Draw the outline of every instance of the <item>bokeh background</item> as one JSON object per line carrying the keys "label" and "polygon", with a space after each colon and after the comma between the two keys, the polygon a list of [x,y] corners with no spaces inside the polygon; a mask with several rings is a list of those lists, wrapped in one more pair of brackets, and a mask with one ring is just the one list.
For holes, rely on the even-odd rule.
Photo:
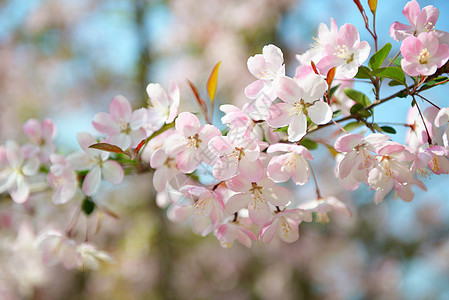
{"label": "bokeh background", "polygon": [[[324,194],[335,195],[351,207],[353,218],[332,215],[330,224],[301,224],[299,241],[291,245],[277,242],[265,246],[256,242],[250,250],[237,243],[230,249],[223,249],[213,236],[201,237],[193,234],[188,224],[175,224],[168,220],[163,209],[157,208],[150,174],[130,177],[119,187],[105,186],[97,201],[118,214],[119,220],[103,215],[99,232],[95,234],[96,216],[80,220],[81,239],[86,226],[91,234],[90,240],[115,258],[116,264],[104,264],[99,271],[67,271],[60,266],[49,268],[44,266],[32,245],[36,236],[48,229],[64,230],[73,212],[80,202],[76,198],[64,207],[50,207],[47,195],[36,195],[25,208],[0,199],[0,299],[340,299],[449,299],[449,213],[447,176],[427,177],[428,193],[419,192],[412,203],[405,203],[390,196],[377,206],[372,202],[373,194],[365,186],[350,194],[342,190],[329,171],[334,162],[321,147],[312,154],[317,157],[312,163]],[[221,61],[217,102],[241,104],[246,101],[243,90],[253,80],[246,67],[246,58],[260,52],[264,45],[272,43],[283,49],[288,75],[294,75],[295,55],[309,49],[320,23],[328,23],[333,16],[338,24],[353,23],[358,27],[362,38],[371,42],[356,7],[352,1],[304,0],[150,0],[2,0],[0,6],[0,144],[10,138],[23,141],[22,124],[29,118],[53,118],[58,128],[57,144],[63,153],[77,150],[76,133],[82,131],[95,132],[90,124],[96,112],[108,110],[110,100],[117,94],[125,95],[136,108],[147,104],[145,88],[149,82],[158,82],[167,87],[170,79],[178,80],[181,88],[181,110],[199,111],[185,79],[197,84],[204,96],[207,77],[215,63]],[[390,41],[397,53],[399,44],[388,36],[388,27],[396,20],[407,22],[400,12],[407,1],[379,1],[377,29],[381,45]],[[411,101],[401,100],[380,107],[376,117],[378,121],[404,122]],[[449,30],[449,3],[445,1],[417,1],[423,6],[433,4],[440,9],[439,29]],[[428,91],[426,96],[442,106],[447,106],[448,87],[441,87],[436,91]],[[314,197],[314,185],[310,183],[294,192],[300,201]],[[398,127],[397,141],[404,142],[405,128]]]}

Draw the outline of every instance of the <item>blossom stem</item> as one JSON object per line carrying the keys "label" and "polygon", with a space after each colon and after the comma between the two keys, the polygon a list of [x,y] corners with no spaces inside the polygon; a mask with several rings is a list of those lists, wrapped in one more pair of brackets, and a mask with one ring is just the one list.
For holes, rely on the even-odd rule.
{"label": "blossom stem", "polygon": [[435,107],[436,108],[440,110],[441,108],[437,105],[435,104],[431,101],[421,95],[417,94],[416,95],[418,96],[422,99],[424,100]]}
{"label": "blossom stem", "polygon": [[418,103],[417,102],[414,95],[412,95],[413,100],[415,104],[416,105],[421,118],[426,131],[427,137],[427,142],[430,144],[428,145],[432,145],[432,140],[427,127],[425,120]]}
{"label": "blossom stem", "polygon": [[322,198],[321,195],[317,180],[313,169],[311,165],[310,166],[310,170],[316,187],[317,198],[319,199]]}

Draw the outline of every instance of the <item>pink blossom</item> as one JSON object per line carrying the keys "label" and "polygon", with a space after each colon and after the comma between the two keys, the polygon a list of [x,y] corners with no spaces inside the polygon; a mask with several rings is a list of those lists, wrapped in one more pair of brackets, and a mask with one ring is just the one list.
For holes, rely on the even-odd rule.
{"label": "pink blossom", "polygon": [[389,142],[377,150],[378,157],[377,155],[378,164],[369,171],[367,181],[370,187],[376,191],[374,200],[376,204],[382,202],[384,198],[393,188],[400,198],[407,202],[413,200],[414,194],[411,189],[412,184],[420,184],[417,179],[414,178],[409,166],[416,156],[408,151],[405,146],[395,142]]}
{"label": "pink blossom", "polygon": [[271,220],[271,210],[269,204],[276,206],[285,206],[290,202],[291,196],[290,191],[286,188],[276,184],[267,177],[264,178],[256,182],[251,182],[247,180],[242,176],[236,176],[225,183],[229,189],[238,193],[231,196],[226,203],[226,207],[225,210],[227,214],[233,214],[244,208],[248,208],[250,220],[257,225],[264,225]]}
{"label": "pink blossom", "polygon": [[50,172],[47,178],[49,184],[54,191],[52,198],[53,204],[62,204],[66,203],[73,198],[77,190],[78,186],[77,175],[72,169],[64,157],[60,155],[56,154],[51,154],[50,159],[52,164],[50,168]]}
{"label": "pink blossom", "polygon": [[240,224],[242,221],[238,222],[240,223],[232,222],[226,223],[221,225],[218,229],[216,234],[217,238],[220,242],[222,247],[226,248],[230,248],[235,240],[237,240],[248,248],[252,247],[251,246],[251,241],[256,239],[255,235],[249,230]]}
{"label": "pink blossom", "polygon": [[[449,107],[447,107],[439,110],[434,122],[436,127],[443,127],[444,125],[448,125],[449,121]],[[449,147],[449,126],[447,126],[442,136],[443,142],[445,147]]]}
{"label": "pink blossom", "polygon": [[176,133],[169,136],[164,143],[164,148],[167,153],[177,155],[177,165],[180,170],[185,173],[191,173],[200,165],[202,161],[210,165],[214,162],[214,158],[208,147],[208,143],[214,136],[221,136],[221,133],[219,129],[212,125],[206,124],[201,126],[198,118],[190,112],[181,112],[175,122]]}
{"label": "pink blossom", "polygon": [[412,36],[407,37],[402,43],[400,50],[403,57],[401,61],[401,65],[404,72],[411,76],[423,75],[428,76],[434,74],[436,70],[446,63],[449,58],[449,46],[440,44],[437,37],[433,32],[423,32],[416,37]]}
{"label": "pink blossom", "polygon": [[308,163],[307,163],[306,159],[311,160],[313,158],[309,151],[304,147],[299,145],[293,145],[282,143],[270,145],[266,153],[281,152],[288,152],[285,154],[274,156],[270,161],[267,168],[268,177],[275,182],[286,182],[291,176],[296,185],[302,185],[308,182],[310,176]]}
{"label": "pink blossom", "polygon": [[449,41],[449,34],[443,31],[435,29],[435,25],[438,19],[439,15],[439,10],[431,5],[425,6],[421,12],[420,6],[417,1],[413,0],[408,2],[405,6],[402,12],[407,19],[410,25],[407,25],[399,22],[395,22],[391,25],[390,30],[390,36],[397,41],[401,41],[410,36],[417,36],[421,33],[426,32],[434,32],[440,40],[440,42],[447,44]]}
{"label": "pink blossom", "polygon": [[[30,147],[35,147],[37,152],[39,153],[39,158],[44,162],[48,163],[50,155],[55,152],[56,147],[53,143],[57,132],[56,127],[52,120],[46,118],[41,124],[38,120],[34,119],[29,119],[23,126],[23,130],[30,140],[31,144],[26,145]],[[35,151],[27,150],[31,152]]]}
{"label": "pink blossom", "polygon": [[275,128],[283,127],[288,125],[288,140],[292,142],[300,140],[306,134],[307,128],[307,116],[316,124],[324,124],[330,121],[332,117],[332,112],[328,104],[323,101],[319,100],[327,89],[327,85],[323,78],[315,74],[312,74],[300,82],[298,82],[288,77],[282,77],[280,81],[279,98],[285,101],[274,105],[270,108],[270,116],[267,120],[268,124]]}
{"label": "pink blossom", "polygon": [[271,222],[267,224],[260,230],[259,234],[259,238],[265,243],[270,243],[276,235],[284,241],[288,243],[292,243],[296,241],[299,237],[299,233],[298,228],[301,222],[312,222],[312,214],[309,212],[302,209],[287,209],[279,212],[276,212],[275,216]]}
{"label": "pink blossom", "polygon": [[98,142],[87,132],[77,133],[77,139],[84,152],[79,152],[71,154],[67,157],[67,161],[73,170],[90,170],[85,177],[82,186],[82,190],[86,196],[90,196],[96,193],[100,185],[102,176],[107,181],[113,184],[120,184],[124,177],[124,172],[120,164],[112,160],[108,160],[110,153],[105,151],[90,148],[88,147]]}
{"label": "pink blossom", "polygon": [[23,203],[27,201],[30,195],[30,188],[29,177],[37,174],[40,163],[36,157],[33,157],[26,159],[24,155],[23,151],[15,141],[7,140],[5,146],[0,146],[0,193],[8,191],[13,201],[17,203]]}
{"label": "pink blossom", "polygon": [[351,24],[345,24],[340,27],[335,38],[330,39],[325,45],[323,51],[323,57],[316,65],[321,74],[327,74],[330,69],[337,66],[336,74],[336,78],[352,78],[357,74],[359,66],[368,58],[371,49],[367,41],[360,42],[359,34],[355,26]]}
{"label": "pink blossom", "polygon": [[277,98],[278,81],[280,77],[285,75],[285,67],[283,63],[283,55],[281,50],[277,47],[273,45],[265,45],[262,51],[262,54],[258,54],[249,58],[247,63],[249,71],[258,79],[245,88],[245,93],[248,98],[255,99],[263,94],[268,96],[269,100],[273,100]]}
{"label": "pink blossom", "polygon": [[249,180],[256,181],[263,177],[263,166],[259,159],[260,151],[259,145],[253,139],[236,138],[232,139],[226,136],[218,136],[211,139],[208,146],[211,152],[216,154],[218,158],[213,168],[213,175],[218,180],[226,180],[238,174],[240,174]]}
{"label": "pink blossom", "polygon": [[159,148],[153,152],[150,159],[150,164],[153,169],[155,169],[155,172],[153,176],[153,186],[157,192],[162,192],[166,187],[169,181],[175,176],[180,173],[179,169],[177,168],[177,164],[176,157],[172,155],[168,155],[162,148]]}
{"label": "pink blossom", "polygon": [[147,131],[148,135],[160,129],[164,124],[168,124],[173,122],[177,114],[178,109],[180,100],[180,93],[178,85],[175,81],[171,81],[169,87],[168,92],[165,91],[160,84],[156,83],[152,83],[148,84],[146,90],[149,97],[149,107],[147,111],[146,122],[145,126]]}
{"label": "pink blossom", "polygon": [[371,134],[364,138],[362,135],[354,134],[347,134],[340,137],[335,141],[334,148],[339,152],[344,153],[343,158],[337,163],[337,176],[342,180],[347,180],[348,185],[344,187],[351,189],[358,188],[359,182],[366,182],[368,177],[368,173],[378,162],[374,153],[378,147],[387,141],[389,137],[383,134],[375,133],[377,134]]}
{"label": "pink blossom", "polygon": [[324,223],[330,222],[329,221],[328,213],[332,211],[336,211],[351,218],[352,214],[346,204],[339,200],[335,197],[331,196],[327,196],[325,197],[321,197],[315,200],[304,202],[299,205],[298,208],[307,211],[316,213],[318,217],[318,221]]}
{"label": "pink blossom", "polygon": [[93,245],[87,242],[79,244],[76,248],[76,254],[77,252],[76,259],[78,268],[85,270],[85,269],[94,270],[98,270],[100,266],[100,262],[114,263],[116,261],[106,252],[98,249]]}
{"label": "pink blossom", "polygon": [[295,78],[300,78],[307,74],[310,74],[314,71],[311,67],[311,62],[318,63],[325,55],[324,49],[326,45],[329,44],[333,45],[336,44],[336,39],[338,32],[338,27],[334,19],[331,17],[330,24],[330,29],[326,24],[322,23],[319,26],[317,38],[314,38],[315,42],[312,49],[310,49],[301,55],[297,55],[296,57],[301,64],[299,68],[296,71]]}
{"label": "pink blossom", "polygon": [[187,194],[187,198],[191,200],[192,214],[192,228],[195,233],[205,236],[217,228],[219,222],[223,215],[224,207],[223,201],[218,194],[203,187],[191,186],[187,186],[181,189]]}
{"label": "pink blossom", "polygon": [[34,244],[36,248],[42,252],[42,259],[45,265],[49,266],[53,266],[61,262],[65,269],[72,269],[76,267],[76,259],[75,242],[67,237],[61,233],[56,231],[49,231],[40,235],[36,240]]}
{"label": "pink blossom", "polygon": [[145,110],[141,109],[133,111],[129,102],[124,96],[119,95],[112,99],[109,108],[109,113],[100,112],[96,114],[92,123],[96,130],[99,132],[107,135],[106,142],[116,145],[124,150],[136,147],[142,140],[146,138],[146,133],[142,126],[144,126]]}
{"label": "pink blossom", "polygon": [[[413,152],[417,152],[421,146],[428,142],[426,127],[429,132],[432,139],[434,135],[432,123],[426,118],[426,114],[424,114],[424,124],[422,119],[419,115],[418,109],[417,109],[416,105],[409,109],[406,122],[410,129],[406,135],[406,142],[407,144]],[[425,110],[433,109],[433,107],[430,107]]]}
{"label": "pink blossom", "polygon": [[[448,154],[448,150],[440,146],[436,146],[428,147],[428,144],[424,144],[421,148],[416,158],[413,163],[412,167],[412,171],[418,171],[422,170],[427,166],[433,173],[438,175],[445,174],[449,174],[449,159],[447,158]],[[423,171],[420,173],[424,174],[427,172]]]}

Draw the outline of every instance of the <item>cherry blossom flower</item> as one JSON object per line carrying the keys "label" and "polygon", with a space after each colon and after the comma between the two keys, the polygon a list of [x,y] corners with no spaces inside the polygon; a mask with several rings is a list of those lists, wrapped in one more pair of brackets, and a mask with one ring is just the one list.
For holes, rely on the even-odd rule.
{"label": "cherry blossom flower", "polygon": [[303,210],[316,213],[318,218],[318,222],[324,223],[328,223],[329,221],[328,213],[332,211],[336,211],[351,218],[352,214],[346,204],[339,200],[335,197],[331,196],[327,196],[325,197],[319,197],[318,199],[301,203],[298,208]]}
{"label": "cherry blossom flower", "polygon": [[[449,174],[449,167],[448,150],[438,145],[430,147],[428,144],[423,144],[416,158],[413,162],[412,168],[412,172],[422,170],[427,166],[433,173],[438,175],[445,174]],[[426,172],[422,171],[421,174],[426,174]]]}
{"label": "cherry blossom flower", "polygon": [[323,57],[316,65],[321,74],[327,74],[330,69],[337,66],[335,78],[352,78],[357,74],[359,66],[368,58],[371,49],[367,41],[360,42],[359,34],[355,26],[351,24],[345,24],[340,27],[335,38],[326,43],[323,50]]}
{"label": "cherry blossom flower", "polygon": [[384,198],[393,188],[400,198],[408,202],[412,200],[414,196],[414,194],[411,189],[411,184],[417,184],[422,187],[419,181],[413,177],[413,173],[410,171],[409,164],[417,157],[408,151],[405,146],[395,142],[389,142],[377,150],[378,157],[377,155],[378,164],[369,171],[368,177],[367,181],[370,187],[376,191],[374,200],[376,204],[382,202]]}
{"label": "cherry blossom flower", "polygon": [[42,259],[45,265],[50,266],[54,266],[61,262],[65,269],[71,269],[75,268],[77,264],[76,259],[75,242],[67,237],[61,233],[56,231],[49,231],[40,235],[35,241],[34,246],[42,252]]}
{"label": "cherry blossom flower", "polygon": [[221,133],[219,129],[212,125],[206,124],[201,126],[198,118],[190,112],[181,112],[175,122],[176,132],[168,137],[164,143],[164,148],[166,152],[173,155],[177,155],[177,165],[180,170],[185,173],[191,173],[200,165],[202,161],[209,165],[213,164],[212,155],[209,154],[208,143],[214,136],[221,136]]}
{"label": "cherry blossom flower", "polygon": [[6,141],[5,146],[0,146],[0,193],[8,191],[13,201],[17,203],[23,203],[27,201],[30,195],[30,188],[29,177],[37,174],[40,163],[38,158],[34,157],[29,158],[25,158],[23,151],[15,141],[10,140]]}
{"label": "cherry blossom flower", "polygon": [[267,95],[270,100],[274,100],[277,97],[278,81],[280,77],[285,75],[285,67],[283,63],[283,55],[281,50],[277,47],[273,45],[265,45],[262,51],[262,54],[258,54],[249,58],[247,63],[249,71],[258,79],[245,88],[245,93],[248,98],[254,99],[263,94]]}
{"label": "cherry blossom flower", "polygon": [[249,230],[240,224],[243,221],[240,219],[239,223],[235,222],[229,222],[221,225],[218,229],[216,234],[217,238],[220,242],[222,247],[226,248],[230,248],[235,240],[237,240],[248,248],[250,248],[252,244],[251,240],[256,240],[256,236]]}
{"label": "cherry blossom flower", "polygon": [[302,185],[308,182],[310,175],[309,167],[306,159],[311,160],[313,158],[309,151],[304,147],[299,145],[291,145],[282,143],[270,145],[266,153],[283,152],[288,152],[285,154],[275,156],[271,159],[268,165],[267,170],[268,177],[275,182],[286,182],[291,176],[296,185]]}
{"label": "cherry blossom flower", "polygon": [[[344,180],[349,177],[349,183],[353,183],[346,186],[349,189],[353,189],[357,188],[360,182],[366,182],[368,177],[368,173],[378,162],[374,153],[378,147],[388,140],[389,140],[389,137],[383,134],[375,133],[377,134],[371,134],[364,138],[363,135],[353,134],[347,134],[340,137],[335,141],[334,148],[345,155],[343,157],[337,164],[337,175],[340,179]],[[354,181],[350,180],[352,177]]]}
{"label": "cherry blossom flower", "polygon": [[54,191],[52,198],[53,204],[62,204],[66,203],[73,198],[76,192],[78,187],[77,174],[72,169],[64,157],[60,155],[56,154],[51,154],[50,159],[52,164],[50,168],[50,172],[47,178],[49,184]]}
{"label": "cherry blossom flower", "polygon": [[171,81],[169,86],[168,93],[164,90],[160,84],[156,83],[152,83],[148,84],[146,90],[149,97],[149,107],[147,111],[146,126],[148,136],[149,135],[154,132],[160,129],[164,124],[168,124],[173,122],[177,114],[178,109],[180,100],[180,93],[178,85],[175,81]]}
{"label": "cherry blossom flower", "polygon": [[[434,123],[436,127],[443,127],[444,125],[448,125],[449,121],[449,107],[444,108],[440,109],[435,119]],[[443,142],[445,147],[449,147],[449,126],[447,126],[442,136]]]}
{"label": "cherry blossom flower", "polygon": [[250,220],[257,225],[264,225],[271,220],[271,212],[269,203],[275,206],[285,206],[290,202],[291,196],[290,191],[284,187],[276,184],[266,176],[258,182],[251,182],[247,180],[242,176],[236,176],[225,183],[229,189],[237,193],[229,198],[226,203],[225,212],[228,214],[232,214],[244,208],[248,208]]}
{"label": "cherry blossom flower", "polygon": [[106,142],[117,146],[125,150],[131,147],[132,148],[136,147],[141,141],[147,137],[144,129],[143,128],[146,111],[143,109],[133,111],[129,102],[124,96],[119,95],[112,99],[109,108],[109,113],[100,112],[96,114],[92,123],[95,129],[99,132],[107,135]]}
{"label": "cherry blossom flower", "polygon": [[218,158],[213,168],[213,175],[218,180],[226,180],[238,174],[240,174],[249,180],[256,181],[263,177],[263,166],[259,159],[260,151],[259,145],[253,139],[236,138],[232,138],[225,136],[218,136],[210,139],[208,146],[212,153],[216,154]]}
{"label": "cherry blossom flower", "polygon": [[177,168],[177,164],[176,157],[172,155],[168,155],[162,148],[159,148],[153,152],[150,159],[150,164],[153,169],[155,169],[155,173],[153,175],[153,185],[156,191],[160,192],[164,191],[169,181],[178,174],[180,173],[179,169]]}
{"label": "cherry blossom flower", "polygon": [[[181,208],[185,213],[187,209],[192,215],[192,228],[195,233],[205,236],[217,228],[220,220],[223,215],[224,205],[223,201],[218,194],[204,187],[192,186],[186,186],[181,189],[186,195],[190,203],[187,205],[177,205],[179,210]],[[179,212],[175,212],[179,217]]]}
{"label": "cherry blossom flower", "polygon": [[274,105],[270,108],[270,116],[266,122],[271,126],[277,128],[289,125],[288,130],[288,140],[292,142],[300,140],[306,134],[307,128],[307,115],[316,124],[324,124],[330,121],[332,117],[332,112],[328,104],[323,101],[319,100],[327,89],[327,85],[323,78],[315,74],[311,74],[305,79],[300,82],[298,82],[288,77],[282,77],[280,80],[279,98],[285,101]]}
{"label": "cherry blossom flower", "polygon": [[56,147],[53,143],[53,141],[56,136],[57,130],[55,125],[51,119],[45,119],[41,124],[38,120],[34,119],[29,119],[23,126],[23,130],[30,140],[31,144],[24,145],[27,147],[31,147],[36,149],[28,149],[27,152],[33,152],[35,151],[39,153],[39,158],[44,162],[48,163],[50,160],[50,155],[55,152]]}
{"label": "cherry blossom flower", "polygon": [[439,16],[439,10],[431,5],[426,6],[421,10],[417,1],[413,0],[408,2],[405,6],[402,12],[407,19],[410,25],[408,25],[398,22],[393,23],[390,28],[390,36],[397,41],[401,41],[410,36],[417,36],[421,33],[426,32],[434,32],[440,40],[440,43],[449,44],[449,33],[434,29]]}
{"label": "cherry blossom flower", "polygon": [[109,263],[113,263],[116,261],[106,252],[98,249],[93,245],[89,243],[85,242],[77,246],[76,249],[77,256],[76,257],[77,264],[80,269],[98,270],[100,266],[101,261]]}
{"label": "cherry blossom flower", "polygon": [[301,74],[309,74],[314,71],[311,67],[311,62],[318,63],[325,55],[324,49],[326,45],[329,44],[333,45],[336,44],[336,39],[338,32],[338,27],[334,19],[331,17],[330,24],[330,29],[325,23],[320,23],[317,38],[314,37],[315,43],[311,49],[300,55],[296,55],[296,57],[301,64],[300,68],[296,70],[296,74],[295,77],[298,78],[302,77]]}
{"label": "cherry blossom flower", "polygon": [[270,243],[276,235],[284,241],[288,243],[292,243],[296,241],[299,237],[299,233],[298,228],[301,222],[312,222],[312,214],[309,212],[302,209],[287,209],[276,213],[272,221],[267,224],[260,230],[259,234],[259,238],[265,243]]}
{"label": "cherry blossom flower", "polygon": [[77,139],[84,152],[71,153],[67,158],[67,161],[73,170],[90,170],[85,177],[82,186],[82,190],[85,195],[90,196],[96,193],[100,185],[102,176],[107,181],[113,184],[117,184],[121,183],[124,177],[124,172],[120,164],[112,160],[108,160],[110,153],[105,151],[90,148],[88,147],[98,142],[87,132],[77,133]]}
{"label": "cherry blossom flower", "polygon": [[[406,122],[410,129],[406,135],[406,143],[413,152],[417,152],[424,144],[428,142],[427,131],[429,131],[430,136],[432,139],[434,135],[433,130],[432,122],[428,120],[424,112],[424,124],[422,119],[419,115],[419,112],[416,105],[409,109]],[[434,107],[430,107],[425,110],[427,111],[435,109]]]}
{"label": "cherry blossom flower", "polygon": [[436,35],[432,32],[422,32],[417,37],[413,36],[407,37],[402,43],[400,50],[403,57],[401,61],[401,65],[404,72],[411,76],[423,75],[428,76],[434,74],[436,70],[446,63],[449,58],[449,46],[440,44]]}

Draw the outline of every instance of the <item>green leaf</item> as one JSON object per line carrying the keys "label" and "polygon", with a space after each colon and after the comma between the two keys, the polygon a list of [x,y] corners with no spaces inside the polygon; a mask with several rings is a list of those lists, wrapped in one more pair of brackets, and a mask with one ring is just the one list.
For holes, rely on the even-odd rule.
{"label": "green leaf", "polygon": [[375,79],[370,75],[370,71],[371,71],[368,67],[364,66],[360,66],[358,70],[358,72],[355,76],[355,78],[362,79]]}
{"label": "green leaf", "polygon": [[336,91],[341,85],[342,84],[339,84],[335,86],[330,89],[329,98],[330,100]]}
{"label": "green leaf", "polygon": [[367,118],[370,116],[371,116],[371,112],[367,110],[364,110],[365,107],[361,104],[359,103],[357,103],[353,105],[350,110],[351,115],[356,115],[356,114],[362,117]]}
{"label": "green leaf", "polygon": [[393,127],[389,126],[380,126],[381,130],[384,132],[392,134],[396,134],[397,132]]}
{"label": "green leaf", "polygon": [[310,139],[306,138],[303,138],[300,144],[309,150],[313,150],[318,148],[318,143]]}
{"label": "green leaf", "polygon": [[397,67],[401,67],[401,62],[402,58],[400,57],[398,57],[394,59],[392,63],[393,64],[397,66]]}
{"label": "green leaf", "polygon": [[369,106],[371,103],[371,102],[368,97],[363,93],[350,88],[345,88],[344,91],[347,96],[351,99],[355,101],[359,104],[362,104],[364,108],[365,107]]}
{"label": "green leaf", "polygon": [[[431,88],[437,84],[441,82],[444,82],[439,85],[441,85],[446,84],[448,79],[449,79],[449,78],[445,76],[441,76],[441,77],[434,78],[433,80],[429,81],[424,84],[423,85],[419,90],[421,91],[426,90],[430,88]],[[445,82],[443,81],[447,81]]]}
{"label": "green leaf", "polygon": [[376,70],[380,68],[382,65],[382,64],[387,57],[390,52],[392,47],[391,43],[388,43],[385,45],[379,50],[371,57],[369,62],[368,65],[372,70]]}
{"label": "green leaf", "polygon": [[82,210],[87,216],[91,214],[94,210],[95,209],[95,205],[89,197],[85,197],[82,203]]}
{"label": "green leaf", "polygon": [[355,121],[356,122],[351,122],[347,124],[343,127],[346,131],[351,131],[355,129],[364,125],[363,123]]}
{"label": "green leaf", "polygon": [[288,127],[288,125],[280,128],[278,128],[272,131],[276,132],[287,132],[288,130],[289,125]]}
{"label": "green leaf", "polygon": [[395,80],[391,80],[388,84],[390,86],[401,86],[405,84],[399,82]]}
{"label": "green leaf", "polygon": [[406,82],[405,75],[401,68],[395,67],[388,67],[384,68],[381,68],[370,72],[371,75],[383,78],[387,78],[400,82],[401,84],[406,85]]}
{"label": "green leaf", "polygon": [[332,118],[335,118],[341,115],[342,111],[341,110],[337,110],[333,112]]}

